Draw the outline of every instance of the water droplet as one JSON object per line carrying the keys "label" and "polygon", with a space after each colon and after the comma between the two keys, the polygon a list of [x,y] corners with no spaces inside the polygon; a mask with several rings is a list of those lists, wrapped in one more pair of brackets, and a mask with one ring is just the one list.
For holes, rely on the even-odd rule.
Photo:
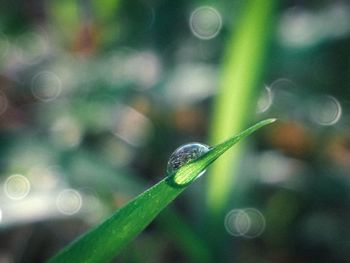
{"label": "water droplet", "polygon": [[[199,143],[188,143],[190,144],[183,145],[177,148],[171,155],[168,162],[167,169],[167,174],[170,175],[174,174],[179,168],[188,163],[200,157],[201,156],[205,153],[209,151],[209,146]],[[205,170],[198,176],[198,177],[202,175],[205,171]]]}
{"label": "water droplet", "polygon": [[24,176],[19,174],[15,174],[10,176],[6,179],[4,186],[4,191],[7,197],[14,200],[20,200],[26,197],[28,194],[30,190],[30,183],[28,179]]}
{"label": "water droplet", "polygon": [[222,25],[222,20],[221,16],[217,10],[211,7],[207,6],[203,6],[198,8],[193,11],[190,17],[190,22],[189,22],[192,33],[197,37],[204,40],[208,40],[213,38],[217,36],[221,29]]}

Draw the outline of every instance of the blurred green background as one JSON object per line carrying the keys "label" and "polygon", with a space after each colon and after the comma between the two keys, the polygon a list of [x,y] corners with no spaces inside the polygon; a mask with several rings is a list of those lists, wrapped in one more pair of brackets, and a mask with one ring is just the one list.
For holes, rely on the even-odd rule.
{"label": "blurred green background", "polygon": [[153,223],[116,258],[115,262],[218,262],[261,263],[324,262],[341,263],[350,262],[350,92],[350,2],[338,0],[307,1],[249,0],[244,1],[74,0],[13,0],[0,2],[0,263],[43,262],[74,238],[109,215],[116,209],[165,176],[168,156],[179,146],[192,141],[210,144],[221,142],[254,122],[267,117],[277,117],[278,122],[258,132],[230,153],[224,160],[191,186]]}

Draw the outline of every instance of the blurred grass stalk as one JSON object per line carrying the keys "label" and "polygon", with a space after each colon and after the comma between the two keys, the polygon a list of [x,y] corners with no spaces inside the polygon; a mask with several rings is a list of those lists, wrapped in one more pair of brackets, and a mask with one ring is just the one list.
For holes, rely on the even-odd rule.
{"label": "blurred grass stalk", "polygon": [[191,262],[212,263],[216,261],[211,250],[209,246],[206,242],[198,233],[194,231],[194,228],[190,225],[174,210],[170,208],[166,208],[160,215],[158,219],[160,225],[173,241],[176,246],[187,256],[187,262]]}
{"label": "blurred grass stalk", "polygon": [[[245,9],[239,22],[227,44],[223,59],[223,65],[219,91],[213,105],[213,111],[210,144],[214,145],[237,133],[244,128],[250,118],[255,112],[256,99],[258,83],[262,75],[264,67],[264,61],[266,56],[268,45],[272,35],[276,0],[250,0],[246,2]],[[207,202],[209,213],[214,217],[222,212],[226,206],[235,180],[233,173],[237,171],[240,157],[244,145],[240,144],[233,149],[219,160],[213,164],[208,177]]]}

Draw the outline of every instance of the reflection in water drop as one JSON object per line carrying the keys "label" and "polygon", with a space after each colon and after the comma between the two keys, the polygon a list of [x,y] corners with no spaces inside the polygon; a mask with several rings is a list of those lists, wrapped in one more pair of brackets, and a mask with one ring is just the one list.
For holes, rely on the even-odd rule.
{"label": "reflection in water drop", "polygon": [[198,8],[193,11],[190,17],[190,28],[193,34],[197,37],[204,40],[208,40],[216,37],[221,29],[222,25],[222,21],[221,16],[217,10],[211,7],[207,6],[203,6]]}
{"label": "reflection in water drop", "polygon": [[0,91],[0,115],[4,113],[7,109],[8,105],[8,101],[7,97],[4,92]]}
{"label": "reflection in water drop", "polygon": [[31,89],[32,92],[34,96],[40,100],[45,102],[54,100],[58,97],[61,91],[61,81],[59,77],[54,73],[49,71],[42,71],[37,74],[32,78]]}
{"label": "reflection in water drop", "polygon": [[10,176],[6,179],[4,186],[4,191],[7,197],[14,200],[20,200],[26,197],[28,194],[30,190],[30,183],[28,179],[24,176],[19,174],[15,174]]}
{"label": "reflection in water drop", "polygon": [[62,191],[61,191],[56,200],[56,205],[59,211],[64,214],[68,215],[72,215],[78,212],[80,209],[82,205],[82,200],[81,196],[79,192],[73,189],[66,189]]}
{"label": "reflection in water drop", "polygon": [[310,108],[310,115],[312,120],[316,123],[322,125],[328,126],[333,125],[338,122],[342,114],[342,109],[340,104],[337,99],[331,96],[326,95],[321,97],[320,97],[311,103]]}
{"label": "reflection in water drop", "polygon": [[253,208],[248,208],[246,209],[236,209],[232,210],[226,215],[224,223],[225,228],[227,232],[233,236],[242,236],[246,238],[254,238],[262,234],[265,229],[266,224],[264,216],[257,209]]}
{"label": "reflection in water drop", "polygon": [[[205,153],[209,151],[209,146],[199,143],[188,143],[190,144],[183,145],[176,149],[171,155],[168,162],[167,169],[167,174],[170,175],[174,174],[180,167],[198,158],[204,154]],[[202,171],[198,177],[202,175],[205,171]]]}
{"label": "reflection in water drop", "polygon": [[265,86],[263,91],[258,100],[257,105],[257,112],[260,113],[266,112],[270,107],[272,103],[273,99],[273,95],[270,87],[266,86]]}

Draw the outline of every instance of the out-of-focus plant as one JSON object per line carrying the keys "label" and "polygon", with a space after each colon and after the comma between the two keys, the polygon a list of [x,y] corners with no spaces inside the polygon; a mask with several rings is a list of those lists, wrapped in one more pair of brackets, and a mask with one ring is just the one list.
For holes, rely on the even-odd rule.
{"label": "out-of-focus plant", "polygon": [[[211,132],[211,143],[215,144],[232,134],[236,133],[244,127],[254,111],[255,99],[257,91],[257,85],[262,73],[264,60],[272,29],[272,23],[274,20],[274,12],[276,4],[274,0],[269,1],[251,0],[247,2],[245,11],[239,23],[236,25],[232,35],[227,44],[223,59],[224,57],[219,93],[214,102]],[[207,199],[208,207],[212,215],[217,215],[224,208],[227,203],[232,185],[235,179],[232,175],[232,171],[237,170],[239,155],[243,149],[241,145],[222,158],[212,166],[208,180],[208,188]]]}

